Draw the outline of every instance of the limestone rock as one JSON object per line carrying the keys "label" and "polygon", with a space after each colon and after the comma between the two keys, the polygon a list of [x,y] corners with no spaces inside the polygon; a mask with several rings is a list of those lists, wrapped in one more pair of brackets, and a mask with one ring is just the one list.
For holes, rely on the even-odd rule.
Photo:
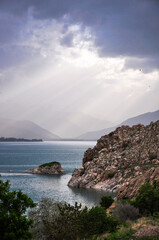
{"label": "limestone rock", "polygon": [[118,197],[119,199],[123,197],[130,197],[132,198],[137,195],[138,190],[143,183],[148,182],[152,183],[154,179],[159,182],[159,121],[146,126],[139,124],[132,127],[126,126],[118,127],[115,131],[103,136],[98,140],[96,145],[93,149],[89,148],[85,153],[83,159],[83,168],[74,170],[72,177],[69,182],[68,185],[72,187],[85,188],[92,188],[101,189],[113,192],[119,190]]}
{"label": "limestone rock", "polygon": [[123,198],[133,198],[137,196],[140,186],[148,182],[151,184],[153,184],[153,181],[156,180],[156,182],[159,182],[159,167],[155,168],[153,167],[151,168],[145,172],[142,176],[130,179],[131,180],[122,187],[120,189],[118,192],[117,196],[117,200],[119,200]]}

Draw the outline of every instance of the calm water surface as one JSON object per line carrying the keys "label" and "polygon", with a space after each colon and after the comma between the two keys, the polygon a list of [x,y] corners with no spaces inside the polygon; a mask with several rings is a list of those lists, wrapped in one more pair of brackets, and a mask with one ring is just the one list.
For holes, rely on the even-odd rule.
{"label": "calm water surface", "polygon": [[[2,180],[10,180],[12,190],[16,190],[20,189],[29,196],[37,203],[41,198],[45,197],[49,197],[59,201],[64,201],[68,202],[72,204],[76,201],[85,205],[91,206],[99,203],[100,197],[107,194],[102,191],[89,190],[83,189],[77,189],[69,188],[67,185],[68,182],[74,169],[82,166],[82,160],[84,152],[87,148],[95,146],[96,142],[72,141],[56,141],[51,142],[40,142],[32,143],[34,142],[6,143],[0,143],[0,172]],[[50,176],[30,174],[19,172],[26,170],[30,168],[34,168],[41,164],[52,161],[56,161],[60,162],[62,166],[66,170],[67,174],[60,176]],[[15,172],[8,172],[13,171]]]}

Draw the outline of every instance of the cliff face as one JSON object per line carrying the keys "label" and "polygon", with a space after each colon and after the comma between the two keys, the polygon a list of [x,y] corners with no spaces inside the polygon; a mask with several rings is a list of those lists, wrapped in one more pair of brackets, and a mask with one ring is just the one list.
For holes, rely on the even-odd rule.
{"label": "cliff face", "polygon": [[62,168],[60,163],[56,162],[54,162],[50,163],[44,164],[36,168],[27,170],[26,172],[36,174],[41,174],[45,175],[45,174],[49,175],[64,174],[66,173],[63,168]]}
{"label": "cliff face", "polygon": [[123,126],[118,128],[113,132],[100,138],[97,142],[96,146],[92,149],[89,149],[85,152],[83,160],[83,167],[79,169],[75,169],[71,179],[68,184],[68,185],[73,187],[92,188],[102,189],[108,191],[115,191],[119,189],[117,198],[119,199],[123,197],[132,197],[136,196],[139,188],[143,183],[148,182],[153,182],[153,180],[159,181],[159,121],[146,126],[140,124],[132,127],[127,126]]}

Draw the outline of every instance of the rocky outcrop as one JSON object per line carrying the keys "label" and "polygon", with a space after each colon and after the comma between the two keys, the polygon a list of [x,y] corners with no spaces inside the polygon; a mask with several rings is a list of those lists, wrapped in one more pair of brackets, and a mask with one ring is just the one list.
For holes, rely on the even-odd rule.
{"label": "rocky outcrop", "polygon": [[138,237],[142,237],[143,240],[143,237],[146,237],[146,240],[148,236],[150,237],[155,236],[159,236],[159,226],[155,226],[149,225],[151,226],[146,226],[139,229],[133,236]]}
{"label": "rocky outcrop", "polygon": [[125,186],[121,187],[119,191],[118,190],[117,199],[119,200],[123,198],[133,198],[137,196],[138,195],[138,191],[141,186],[142,185],[148,182],[152,185],[153,185],[154,179],[157,182],[159,182],[159,167],[153,167],[148,170],[141,176],[130,179],[130,181],[123,185]]}
{"label": "rocky outcrop", "polygon": [[143,183],[148,182],[152,183],[153,179],[159,181],[159,121],[146,126],[140,124],[132,127],[127,126],[123,126],[118,128],[113,132],[100,138],[97,142],[96,146],[92,149],[88,149],[85,153],[83,159],[83,167],[75,170],[68,184],[68,185],[72,187],[83,188],[93,188],[102,189],[108,191],[114,191],[118,190],[118,198],[127,197],[132,197],[136,196],[139,188]]}
{"label": "rocky outcrop", "polygon": [[37,168],[27,170],[26,172],[29,173],[37,174],[41,174],[46,175],[44,174],[51,175],[64,174],[66,173],[59,162],[49,162],[51,163],[46,163],[37,167]]}

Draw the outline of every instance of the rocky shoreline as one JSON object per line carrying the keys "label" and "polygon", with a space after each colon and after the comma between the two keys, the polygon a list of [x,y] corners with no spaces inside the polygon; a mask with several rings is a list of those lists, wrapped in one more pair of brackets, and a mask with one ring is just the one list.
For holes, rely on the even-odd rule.
{"label": "rocky shoreline", "polygon": [[64,174],[66,173],[64,169],[62,168],[60,163],[58,162],[49,162],[51,163],[46,163],[37,167],[38,168],[30,169],[29,169],[25,172],[35,174],[50,175],[59,175]]}
{"label": "rocky shoreline", "polygon": [[79,188],[89,188],[102,189],[106,191],[113,192],[118,190],[117,199],[126,198],[135,198],[141,185],[147,182],[153,183],[154,180],[159,181],[159,121],[146,126],[139,124],[132,127],[126,126],[119,127],[115,131],[108,134],[100,138],[97,142],[96,146],[92,149],[88,149],[85,153],[83,159],[83,164],[82,168],[74,170],[72,177],[69,182],[68,186]]}

